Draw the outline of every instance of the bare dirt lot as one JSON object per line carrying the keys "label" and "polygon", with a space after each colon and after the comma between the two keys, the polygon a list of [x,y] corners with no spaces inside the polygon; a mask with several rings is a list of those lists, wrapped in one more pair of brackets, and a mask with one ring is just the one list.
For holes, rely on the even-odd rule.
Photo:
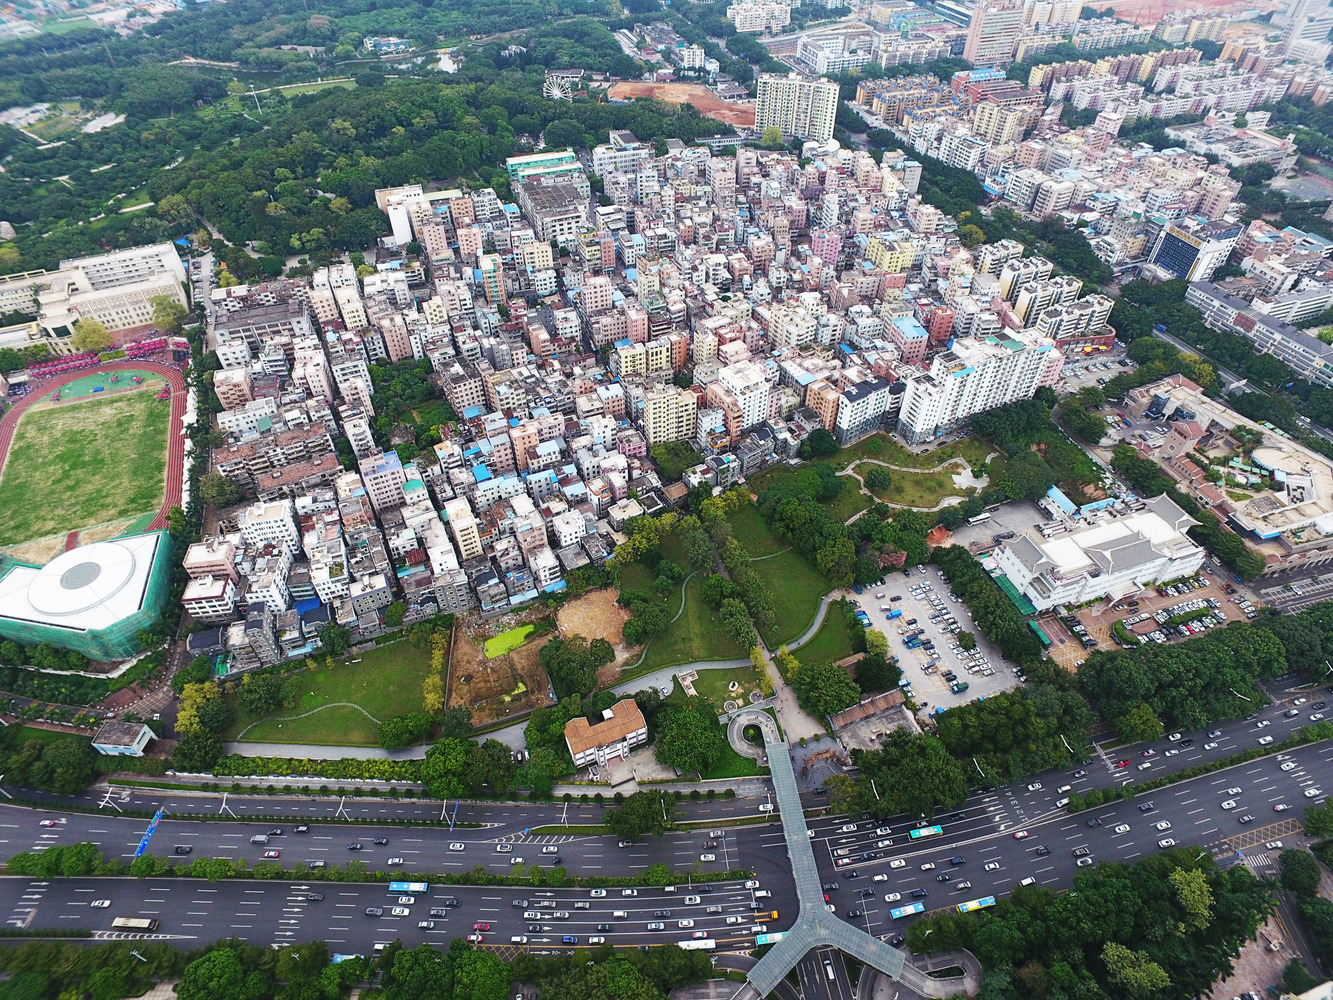
{"label": "bare dirt lot", "polygon": [[451,658],[448,707],[466,707],[472,711],[474,725],[481,725],[554,703],[549,697],[549,681],[538,659],[539,648],[552,637],[550,633],[540,633],[508,654],[492,658],[486,656],[481,643],[495,632],[483,623],[470,622],[456,630]]}
{"label": "bare dirt lot", "polygon": [[631,82],[619,82],[608,91],[608,96],[615,99],[628,100],[638,97],[650,97],[674,104],[690,104],[703,115],[723,122],[734,127],[753,128],[755,123],[755,106],[751,103],[724,102],[706,87],[699,84]]}
{"label": "bare dirt lot", "polygon": [[603,638],[610,642],[615,649],[617,664],[629,653],[623,642],[622,627],[630,616],[628,610],[616,604],[617,592],[609,588],[590,592],[563,605],[557,613],[557,623],[561,636],[580,635],[588,639]]}

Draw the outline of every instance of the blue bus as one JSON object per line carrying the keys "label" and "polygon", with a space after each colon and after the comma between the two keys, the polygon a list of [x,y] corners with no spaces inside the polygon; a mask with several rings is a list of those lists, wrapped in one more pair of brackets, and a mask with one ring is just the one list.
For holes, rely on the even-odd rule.
{"label": "blue bus", "polygon": [[990,896],[977,899],[957,904],[957,909],[959,913],[965,913],[996,905],[995,897]]}
{"label": "blue bus", "polygon": [[429,882],[390,881],[388,891],[392,894],[412,894],[429,895]]}
{"label": "blue bus", "polygon": [[922,901],[917,901],[900,907],[891,908],[890,913],[892,919],[898,919],[915,914],[924,912],[925,906]]}
{"label": "blue bus", "polygon": [[908,837],[913,840],[942,835],[943,831],[942,826],[938,825],[932,825],[911,830]]}

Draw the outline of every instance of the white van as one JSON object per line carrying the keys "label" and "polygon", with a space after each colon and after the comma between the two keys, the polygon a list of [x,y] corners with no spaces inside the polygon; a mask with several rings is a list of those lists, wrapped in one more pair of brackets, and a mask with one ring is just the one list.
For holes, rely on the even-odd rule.
{"label": "white van", "polygon": [[613,913],[613,919],[627,919],[628,915],[627,911],[623,910],[614,910]]}
{"label": "white van", "polygon": [[1037,882],[1034,877],[1028,877],[1020,880],[1019,886],[1024,887],[1033,885]]}
{"label": "white van", "polygon": [[269,837],[264,834],[258,834],[250,837],[250,843],[258,845],[267,845],[269,842]]}
{"label": "white van", "polygon": [[513,935],[511,938],[511,944],[528,944],[528,939],[527,935]]}

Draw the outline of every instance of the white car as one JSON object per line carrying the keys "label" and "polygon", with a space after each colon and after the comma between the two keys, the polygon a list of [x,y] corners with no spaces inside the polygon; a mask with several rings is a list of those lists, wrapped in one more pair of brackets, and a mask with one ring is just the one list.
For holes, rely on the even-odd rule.
{"label": "white car", "polygon": [[1172,838],[1165,838],[1158,841],[1159,848],[1168,848],[1174,846],[1177,842]]}
{"label": "white car", "polygon": [[600,945],[605,943],[606,939],[604,936],[591,936],[587,939],[589,944]]}
{"label": "white car", "polygon": [[622,897],[638,897],[638,890],[633,888],[622,889]]}
{"label": "white car", "polygon": [[511,853],[514,845],[506,843],[501,843],[496,845],[495,849],[497,853]]}
{"label": "white car", "polygon": [[847,823],[840,826],[840,832],[847,833],[855,832],[858,826],[854,823]]}
{"label": "white car", "polygon": [[405,860],[401,857],[392,857],[387,860],[386,864],[391,867],[402,865]]}
{"label": "white car", "polygon": [[605,898],[607,894],[605,889],[592,889],[590,892],[590,898]]}
{"label": "white car", "polygon": [[1226,789],[1225,794],[1231,796],[1238,795],[1242,793],[1242,787],[1234,786]]}
{"label": "white car", "polygon": [[884,899],[885,902],[896,902],[901,900],[901,893],[896,892],[885,894]]}
{"label": "white car", "polygon": [[1256,741],[1260,745],[1268,745],[1274,743],[1274,737],[1270,736],[1263,736]]}
{"label": "white car", "polygon": [[1321,790],[1317,788],[1310,788],[1305,790],[1303,794],[1307,798],[1313,798],[1323,794]]}
{"label": "white car", "polygon": [[893,842],[891,838],[885,838],[877,841],[876,846],[880,848],[892,846]]}
{"label": "white car", "polygon": [[1203,744],[1202,750],[1212,750],[1216,749],[1219,745],[1216,741]]}
{"label": "white car", "polygon": [[403,906],[396,906],[391,909],[391,914],[394,916],[407,916],[411,913],[408,908]]}
{"label": "white car", "polygon": [[1170,821],[1164,820],[1154,824],[1154,828],[1159,831],[1163,831],[1171,829],[1172,825]]}
{"label": "white car", "polygon": [[1270,850],[1279,850],[1283,848],[1283,841],[1279,840],[1265,842],[1265,849]]}
{"label": "white car", "polygon": [[696,905],[700,903],[700,897],[697,895],[688,895],[684,897],[684,905]]}
{"label": "white car", "polygon": [[886,836],[891,834],[891,828],[887,826],[884,826],[879,828],[875,831],[877,836]]}
{"label": "white car", "polygon": [[749,889],[755,889],[759,888],[760,884],[758,880],[751,879],[744,882],[744,888]]}
{"label": "white car", "polygon": [[1042,786],[1041,782],[1033,782],[1027,785],[1027,791],[1035,791],[1040,790]]}
{"label": "white car", "polygon": [[1230,810],[1237,807],[1237,802],[1234,800],[1226,800],[1221,803],[1221,808],[1224,810]]}
{"label": "white car", "polygon": [[884,882],[888,880],[887,874],[883,873],[877,873],[872,877],[872,882]]}
{"label": "white car", "polygon": [[465,850],[465,845],[460,842],[454,842],[449,844],[449,850],[455,852],[460,852]]}
{"label": "white car", "polygon": [[558,853],[558,845],[544,845],[541,850],[541,854],[554,854]]}
{"label": "white car", "polygon": [[524,864],[524,858],[521,856],[512,856],[509,862],[511,866],[520,865]]}
{"label": "white car", "polygon": [[107,899],[98,899],[91,902],[90,905],[93,908],[109,908],[111,904],[111,900]]}
{"label": "white car", "polygon": [[1280,769],[1285,772],[1295,770],[1299,765],[1294,761],[1287,761],[1281,765]]}
{"label": "white car", "polygon": [[1129,824],[1119,824],[1114,829],[1114,833],[1119,834],[1130,832],[1131,828]]}
{"label": "white car", "polygon": [[713,853],[702,853],[700,856],[700,862],[712,862],[716,861],[716,855]]}
{"label": "white car", "polygon": [[398,896],[398,904],[406,906],[414,905],[416,901],[414,896]]}
{"label": "white car", "polygon": [[906,863],[903,859],[895,859],[890,862],[890,869],[899,869],[905,867]]}
{"label": "white car", "polygon": [[1001,869],[1001,864],[998,862],[990,862],[984,865],[984,871],[995,871]]}
{"label": "white car", "polygon": [[726,925],[735,925],[744,922],[746,918],[742,915],[730,915],[726,917]]}
{"label": "white car", "polygon": [[936,866],[934,862],[927,862],[920,865],[920,871],[927,871],[934,870]]}
{"label": "white car", "polygon": [[694,927],[694,920],[689,918],[678,919],[677,924],[678,928],[685,929]]}

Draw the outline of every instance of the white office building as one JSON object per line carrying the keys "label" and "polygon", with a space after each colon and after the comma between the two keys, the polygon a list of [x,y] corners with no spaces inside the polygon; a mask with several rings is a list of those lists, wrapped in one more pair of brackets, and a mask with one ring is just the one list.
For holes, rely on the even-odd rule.
{"label": "white office building", "polygon": [[811,78],[792,73],[787,75],[771,74],[760,74],[757,85],[756,130],[760,133],[769,126],[777,126],[784,135],[825,142],[832,137],[839,96],[839,84],[832,80]]}

